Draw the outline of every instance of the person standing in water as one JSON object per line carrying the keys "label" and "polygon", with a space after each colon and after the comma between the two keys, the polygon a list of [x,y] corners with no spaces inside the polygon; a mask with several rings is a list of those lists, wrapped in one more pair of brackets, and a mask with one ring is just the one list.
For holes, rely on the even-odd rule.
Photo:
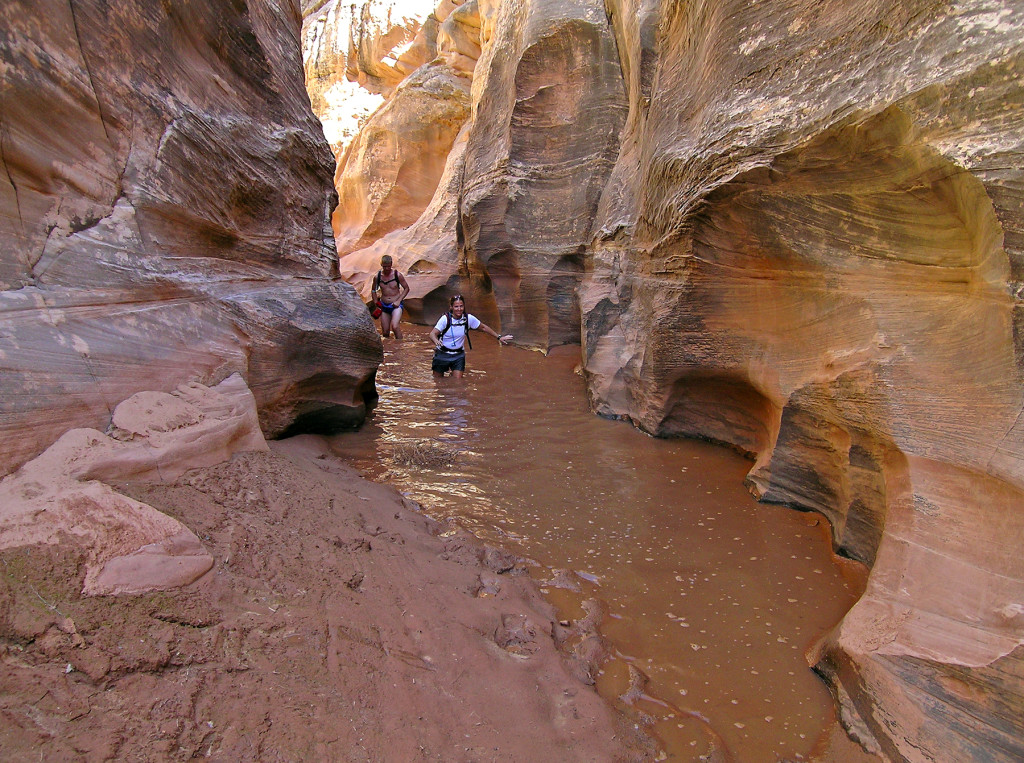
{"label": "person standing in water", "polygon": [[430,337],[435,349],[432,364],[432,371],[435,379],[443,378],[449,370],[454,378],[462,378],[465,368],[465,352],[463,347],[470,329],[481,330],[495,337],[502,345],[513,338],[512,335],[500,335],[473,315],[466,313],[464,298],[460,295],[455,295],[450,300],[450,311],[440,318],[430,332]]}
{"label": "person standing in water", "polygon": [[393,330],[396,339],[403,339],[400,323],[403,310],[402,302],[410,292],[410,288],[404,276],[392,267],[392,257],[384,254],[381,258],[381,269],[374,278],[372,291],[382,312],[380,317],[381,329],[381,336],[386,339]]}

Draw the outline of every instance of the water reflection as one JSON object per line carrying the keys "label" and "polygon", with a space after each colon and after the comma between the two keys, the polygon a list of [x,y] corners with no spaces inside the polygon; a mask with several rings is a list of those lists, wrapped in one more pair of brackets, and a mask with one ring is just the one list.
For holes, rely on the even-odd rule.
{"label": "water reflection", "polygon": [[458,443],[465,447],[471,447],[472,443],[477,437],[477,432],[471,425],[471,418],[469,414],[469,401],[464,386],[460,383],[451,383],[452,389],[446,392],[443,399],[444,403],[438,410],[437,419],[441,426],[441,437]]}
{"label": "water reflection", "polygon": [[[382,401],[360,432],[335,437],[333,447],[371,477],[390,481],[439,518],[451,517],[487,541],[500,543],[551,568],[571,571],[569,581],[607,602],[610,616],[602,628],[622,655],[599,683],[607,694],[623,691],[623,665],[631,664],[650,677],[646,710],[659,718],[657,729],[675,759],[697,759],[717,745],[739,760],[756,761],[807,756],[835,723],[830,694],[808,667],[804,650],[838,621],[859,594],[860,581],[847,578],[831,557],[827,529],[817,516],[755,503],[741,484],[750,463],[728,451],[697,442],[656,440],[623,423],[600,420],[588,411],[582,380],[572,372],[578,350],[555,352],[550,357],[480,341],[472,352],[464,380],[432,380],[426,331],[412,327],[404,343],[390,342],[378,378]],[[459,446],[455,462],[439,470],[403,465],[389,459],[396,443],[437,440]],[[564,577],[549,584],[548,593],[559,596]]]}

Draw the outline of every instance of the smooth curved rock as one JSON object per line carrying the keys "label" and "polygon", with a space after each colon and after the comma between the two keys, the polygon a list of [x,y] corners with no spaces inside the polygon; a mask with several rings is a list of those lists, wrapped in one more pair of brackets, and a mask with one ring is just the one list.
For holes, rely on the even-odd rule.
{"label": "smooth curved rock", "polygon": [[495,11],[493,36],[489,37],[474,77],[475,117],[466,152],[459,224],[466,258],[482,271],[482,287],[494,292],[503,330],[515,334],[518,342],[545,348],[579,341],[579,305],[575,293],[585,267],[584,254],[601,194],[613,166],[626,109],[621,73],[603,4],[576,2],[503,4]]}
{"label": "smooth curved rock", "polygon": [[114,425],[109,435],[90,429],[72,429],[45,451],[0,482],[0,549],[46,544],[72,544],[84,548],[87,558],[83,595],[134,593],[178,587],[192,582],[212,568],[213,559],[193,533],[176,520],[142,503],[118,493],[106,483],[128,480],[171,481],[189,469],[212,465],[230,458],[234,453],[269,449],[259,427],[254,398],[237,373],[214,388],[192,383],[171,393],[144,391],[119,404],[113,414]]}
{"label": "smooth curved rock", "polygon": [[329,225],[335,201],[332,157],[310,108],[302,83],[296,9],[267,0],[239,4],[184,1],[165,5],[93,1],[24,3],[17,0],[0,7],[0,23],[9,32],[0,43],[3,109],[0,198],[0,236],[7,244],[0,254],[0,474],[18,466],[71,427],[106,427],[114,404],[137,390],[168,390],[192,380],[212,385],[238,371],[252,386],[270,436],[290,430],[300,414],[318,426],[327,421],[357,422],[374,396],[373,377],[383,354],[371,321],[351,287],[333,282],[338,260]]}
{"label": "smooth curved rock", "polygon": [[131,553],[110,558],[95,575],[87,575],[83,593],[87,595],[104,594],[108,595],[135,594],[184,586],[196,580],[212,568],[213,559],[191,531],[183,530],[177,534],[143,546]]}
{"label": "smooth curved rock", "polygon": [[830,518],[839,550],[873,566],[867,592],[823,647],[819,669],[833,680],[848,727],[893,760],[1016,760],[1022,756],[1020,652],[1024,629],[1015,609],[1024,596],[1024,575],[1016,540],[1024,534],[1024,472],[1021,202],[1020,140],[1013,113],[1024,97],[1019,78],[1021,23],[1008,7],[978,3],[956,9],[871,3],[831,10],[809,4],[699,4],[664,8],[623,2],[612,6],[631,106],[620,157],[600,205],[589,273],[581,289],[585,367],[595,408],[604,415],[628,417],[652,434],[710,437],[757,456],[748,482],[760,498],[816,510]]}

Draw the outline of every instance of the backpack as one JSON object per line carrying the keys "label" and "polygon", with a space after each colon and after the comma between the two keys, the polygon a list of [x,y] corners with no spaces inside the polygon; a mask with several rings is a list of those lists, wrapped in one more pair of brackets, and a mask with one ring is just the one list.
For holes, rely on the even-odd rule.
{"label": "backpack", "polygon": [[472,350],[472,345],[469,333],[470,329],[468,325],[468,314],[464,314],[463,318],[459,321],[454,321],[453,317],[450,311],[446,313],[444,327],[440,333],[442,337],[453,323],[457,325],[465,325],[466,329],[465,334],[465,340],[468,344],[470,350]]}

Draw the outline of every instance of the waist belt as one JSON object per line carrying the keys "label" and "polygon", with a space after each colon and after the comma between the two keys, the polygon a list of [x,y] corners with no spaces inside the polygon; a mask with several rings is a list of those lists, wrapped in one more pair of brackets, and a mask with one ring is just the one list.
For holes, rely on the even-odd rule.
{"label": "waist belt", "polygon": [[464,354],[464,349],[452,349],[445,347],[436,350],[437,353],[457,355],[460,354]]}

